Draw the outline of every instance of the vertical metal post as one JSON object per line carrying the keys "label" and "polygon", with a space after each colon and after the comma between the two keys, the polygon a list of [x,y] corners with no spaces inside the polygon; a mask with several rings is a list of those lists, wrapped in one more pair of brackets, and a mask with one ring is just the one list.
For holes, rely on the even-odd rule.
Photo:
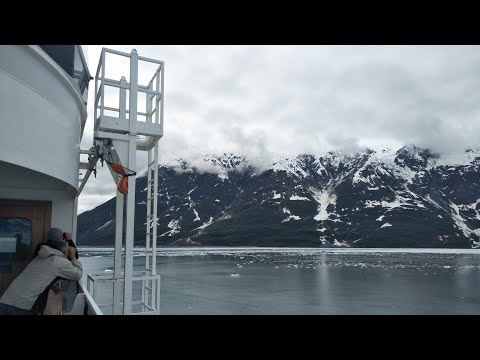
{"label": "vertical metal post", "polygon": [[[151,230],[152,238],[152,253],[151,251],[152,260],[151,264],[152,270],[149,274],[153,276],[156,275],[156,248],[157,226],[157,219],[158,185],[158,141],[153,148],[154,152],[154,164],[153,179],[154,177],[153,186],[154,186],[153,193],[153,208],[151,212],[152,216],[152,226]],[[156,288],[156,280],[152,277],[151,286],[151,307],[155,306]]]}
{"label": "vertical metal post", "polygon": [[142,311],[146,311],[146,308],[145,303],[146,305],[145,298],[145,292],[146,286],[145,279],[142,279],[142,295],[141,297]]}
{"label": "vertical metal post", "polygon": [[[146,225],[146,241],[145,272],[146,276],[151,275],[150,266],[151,266],[150,259],[151,254],[150,253],[151,238],[152,230],[150,224],[151,219],[152,199],[152,188],[151,184],[152,176],[151,168],[150,164],[152,160],[152,154],[150,150],[147,150],[148,157],[147,160],[147,202]],[[151,114],[152,108],[151,95],[147,93],[146,96],[146,113],[148,114],[146,120],[147,123],[152,123],[152,118]],[[151,306],[149,292],[152,287],[152,280],[146,280],[146,287],[144,290],[144,300],[146,304]],[[152,80],[149,84],[149,89],[152,90]]]}
{"label": "vertical metal post", "polygon": [[[124,215],[124,195],[117,190],[116,201],[116,221],[115,244],[114,269],[114,278],[113,301],[113,315],[123,314],[123,310],[121,306],[122,292],[122,261],[123,239],[123,229],[124,225],[123,221]],[[126,122],[126,88],[121,87],[119,91],[119,122]],[[122,76],[120,82],[121,86],[126,86],[126,79]],[[118,185],[119,177],[117,174],[117,182]]]}
{"label": "vertical metal post", "polygon": [[[132,286],[133,264],[134,227],[135,211],[135,196],[136,178],[133,176],[129,178],[129,183],[127,197],[127,213],[125,245],[125,268],[124,301],[123,305],[124,309],[124,314],[128,315],[132,313]],[[129,128],[128,159],[128,168],[134,171],[136,170],[136,150],[137,146],[136,142],[137,128],[137,102],[138,80],[138,54],[134,48],[131,53],[130,64],[130,88],[129,111]]]}
{"label": "vertical metal post", "polygon": [[98,91],[98,77],[95,78],[95,83],[94,108],[94,121],[93,119],[94,126],[94,130],[96,130],[97,112],[97,108],[98,108],[96,100]]}
{"label": "vertical metal post", "polygon": [[[158,156],[159,158],[158,149],[158,141],[155,141],[154,152],[154,187],[153,191],[154,195],[153,204],[153,210],[152,212],[153,216],[152,239],[152,271],[151,275],[156,276],[156,252],[157,230],[157,218],[158,196]],[[155,287],[157,286],[156,280],[152,280],[152,307],[156,305],[156,299],[154,299],[160,295],[157,295]],[[158,108],[160,97],[156,94],[155,103],[157,110],[155,113],[155,123],[158,124],[160,116]],[[156,78],[156,90],[158,93],[160,86],[160,71],[158,71]],[[163,110],[163,90],[162,92],[162,112]],[[158,287],[158,294],[160,290]]]}
{"label": "vertical metal post", "polygon": [[78,209],[78,196],[76,196],[74,200],[73,218],[72,224],[73,224],[71,232],[73,238],[75,243],[77,242],[77,214],[76,216]]}
{"label": "vertical metal post", "polygon": [[[150,183],[152,176],[149,165],[147,165],[147,199],[146,203],[147,207],[146,216],[146,242],[145,271],[147,276],[149,274],[148,270],[150,263],[149,259],[150,239],[150,232],[151,234],[150,226],[151,198],[151,188]],[[141,289],[144,294],[143,299],[148,301],[148,288]],[[146,164],[150,164],[151,160],[151,155],[150,151],[147,151],[148,155],[147,159],[148,163]],[[148,280],[147,282],[146,281],[148,287]]]}
{"label": "vertical metal post", "polygon": [[90,294],[91,296],[92,294],[92,289],[91,280],[89,276],[87,274],[87,290]]}
{"label": "vertical metal post", "polygon": [[101,100],[100,117],[103,117],[104,113],[104,107],[105,91],[104,93],[105,85],[105,62],[106,54],[105,50],[102,49],[102,63],[101,76],[102,78],[100,86],[101,88]]}
{"label": "vertical metal post", "polygon": [[165,99],[164,88],[165,65],[162,61],[161,68],[161,108],[160,117],[161,133],[163,134],[164,123],[163,118],[164,120],[164,103]]}
{"label": "vertical metal post", "polygon": [[161,306],[160,299],[160,291],[161,279],[159,275],[158,280],[157,297],[156,308],[158,316],[159,314],[160,316],[160,304]]}
{"label": "vertical metal post", "polygon": [[96,99],[97,99],[98,87],[98,75],[102,61],[103,51],[104,53],[103,47],[102,50],[100,57],[99,64],[97,70],[97,72],[95,78],[95,84],[94,103],[94,129],[96,129],[95,124],[97,120],[97,113],[98,105]]}
{"label": "vertical metal post", "polygon": [[126,121],[126,87],[127,83],[126,79],[123,75],[120,80],[120,87],[119,92],[120,96],[119,101],[119,121],[127,122]]}
{"label": "vertical metal post", "polygon": [[161,100],[163,103],[163,91],[160,87],[160,85],[161,67],[159,67],[156,72],[155,79],[155,91],[162,93],[159,95],[155,95],[155,110],[156,108],[155,115],[155,124],[159,124],[160,120],[159,120],[161,115],[160,102]]}
{"label": "vertical metal post", "polygon": [[114,281],[113,304],[114,304],[113,315],[122,314],[122,310],[120,305],[122,296],[121,277],[122,279],[122,250],[123,246],[122,242],[123,228],[123,215],[124,195],[117,191],[116,202],[116,221],[115,244],[114,267]]}

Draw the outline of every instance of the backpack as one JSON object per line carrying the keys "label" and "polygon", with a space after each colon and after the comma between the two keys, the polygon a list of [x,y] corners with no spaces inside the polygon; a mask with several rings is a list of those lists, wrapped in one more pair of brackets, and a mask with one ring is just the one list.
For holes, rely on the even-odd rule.
{"label": "backpack", "polygon": [[62,290],[62,284],[60,280],[51,285],[47,296],[47,300],[43,314],[46,315],[64,315],[64,298]]}
{"label": "backpack", "polygon": [[30,311],[35,315],[63,315],[63,295],[61,289],[61,277],[56,277],[46,288],[38,297],[35,302]]}

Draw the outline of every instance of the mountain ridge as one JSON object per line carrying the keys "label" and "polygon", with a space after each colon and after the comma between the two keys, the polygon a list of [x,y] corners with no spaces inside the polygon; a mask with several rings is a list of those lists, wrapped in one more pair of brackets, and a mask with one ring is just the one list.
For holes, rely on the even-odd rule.
{"label": "mountain ridge", "polygon": [[[159,165],[157,236],[157,246],[303,246],[308,247],[331,246],[364,247],[480,247],[480,151],[468,148],[460,158],[448,157],[411,144],[396,150],[376,150],[370,149],[352,154],[332,151],[320,156],[305,154],[272,162],[270,166],[260,171],[245,156],[232,154],[215,155],[207,154],[192,162],[180,159],[175,163]],[[115,229],[115,197],[94,209],[80,214],[78,218],[78,245],[113,245]],[[145,244],[146,208],[146,174],[137,178],[136,185],[135,246]]]}

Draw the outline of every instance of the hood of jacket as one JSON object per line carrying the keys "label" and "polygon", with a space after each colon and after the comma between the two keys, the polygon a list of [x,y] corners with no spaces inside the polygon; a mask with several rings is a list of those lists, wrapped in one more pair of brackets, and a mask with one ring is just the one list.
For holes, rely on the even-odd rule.
{"label": "hood of jacket", "polygon": [[58,250],[54,249],[47,245],[42,245],[40,248],[38,255],[39,258],[46,258],[50,256],[61,256],[66,258],[65,254],[64,254]]}

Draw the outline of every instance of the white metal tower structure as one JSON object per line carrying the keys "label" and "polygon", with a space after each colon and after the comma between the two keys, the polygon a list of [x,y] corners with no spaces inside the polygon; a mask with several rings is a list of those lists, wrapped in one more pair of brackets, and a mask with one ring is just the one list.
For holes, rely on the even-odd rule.
{"label": "white metal tower structure", "polygon": [[[116,222],[114,272],[110,275],[100,274],[96,275],[88,274],[87,286],[95,299],[97,294],[97,284],[102,282],[113,283],[113,303],[112,314],[160,314],[160,276],[156,274],[157,201],[158,197],[158,141],[163,135],[164,83],[164,62],[137,55],[135,48],[130,54],[103,48],[100,58],[95,79],[94,118],[94,146],[88,151],[80,151],[89,155],[89,163],[81,163],[81,168],[88,169],[79,188],[80,193],[99,159],[106,162],[114,180],[118,184],[123,177],[112,169],[112,163],[120,164],[125,168],[135,172],[138,167],[136,163],[137,150],[148,152],[147,175],[147,196],[145,270],[138,273],[133,271],[133,258],[135,207],[135,176],[129,177],[128,192],[126,196],[117,190],[116,203]],[[130,68],[129,81],[123,76],[118,80],[106,78],[105,74],[107,54],[130,59]],[[143,62],[158,65],[148,85],[141,85],[138,81],[139,67]],[[119,89],[118,107],[105,106],[105,87]],[[141,300],[132,299],[134,283],[141,284]],[[145,94],[146,101],[145,112],[138,111],[139,94]],[[93,283],[93,289],[89,289]]]}

